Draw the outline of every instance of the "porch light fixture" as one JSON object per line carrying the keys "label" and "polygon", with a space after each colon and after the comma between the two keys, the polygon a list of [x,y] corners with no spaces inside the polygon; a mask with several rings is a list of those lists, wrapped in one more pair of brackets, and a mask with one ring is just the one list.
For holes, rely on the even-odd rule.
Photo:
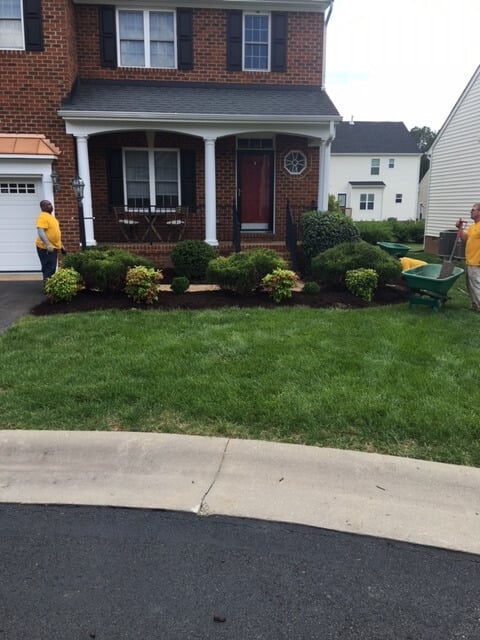
{"label": "porch light fixture", "polygon": [[50,177],[51,177],[53,192],[54,193],[58,193],[61,189],[60,185],[58,181],[58,176],[54,169],[53,169]]}
{"label": "porch light fixture", "polygon": [[82,251],[86,249],[86,239],[85,226],[83,204],[83,199],[84,195],[85,183],[78,174],[72,179],[72,188],[76,197],[77,201],[78,216],[80,239]]}

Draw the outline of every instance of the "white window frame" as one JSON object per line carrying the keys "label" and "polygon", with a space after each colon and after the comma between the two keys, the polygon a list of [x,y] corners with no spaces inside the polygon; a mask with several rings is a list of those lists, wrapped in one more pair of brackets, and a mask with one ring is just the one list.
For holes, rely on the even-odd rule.
{"label": "white window frame", "polygon": [[[133,8],[121,6],[116,8],[116,20],[117,46],[119,66],[123,68],[155,68],[178,69],[177,48],[177,34],[176,11],[172,10],[163,10],[145,9],[138,7]],[[133,66],[123,64],[121,53],[120,22],[120,14],[129,12],[132,13],[143,13],[143,34],[144,56],[144,66]],[[163,13],[173,15],[173,66],[152,66],[151,61],[150,32],[150,13]]]}
{"label": "white window frame", "polygon": [[395,160],[394,158],[390,158],[388,162],[388,168],[395,168]]}
{"label": "white window frame", "polygon": [[372,158],[371,161],[370,174],[373,175],[380,175],[380,159],[378,158]]}
{"label": "white window frame", "polygon": [[403,194],[401,193],[396,193],[395,196],[395,203],[397,204],[401,204],[403,201]]}
{"label": "white window frame", "polygon": [[126,147],[122,149],[123,177],[123,182],[125,198],[125,202],[129,209],[141,209],[147,207],[138,207],[128,205],[127,174],[127,170],[126,153],[132,151],[144,153],[148,155],[148,170],[149,196],[150,206],[147,208],[167,212],[174,211],[176,207],[162,207],[156,205],[156,187],[155,164],[155,152],[172,152],[176,153],[177,165],[177,198],[178,202],[177,206],[181,206],[181,177],[180,150],[175,148],[165,148],[157,147],[153,148],[137,147]]}
{"label": "white window frame", "polygon": [[375,207],[375,193],[361,193],[359,203],[359,209],[363,211],[373,211]]}
{"label": "white window frame", "polygon": [[[21,50],[25,50],[25,42],[24,25],[23,4],[23,0],[18,0],[20,8],[20,18],[8,18],[0,16],[0,21],[4,20],[5,21],[17,22],[20,23],[21,42],[19,42],[18,46],[6,46],[2,44],[2,40],[0,36],[0,50]],[[1,31],[0,34],[1,37]]]}
{"label": "white window frame", "polygon": [[[256,72],[270,72],[271,66],[271,28],[272,30],[271,21],[271,13],[267,12],[243,12],[242,29],[242,67],[243,71]],[[267,17],[268,21],[268,40],[266,44],[267,48],[267,67],[264,69],[246,67],[246,48],[247,44],[246,37],[246,17]],[[255,43],[257,44],[261,44],[265,45],[265,43]],[[252,44],[249,41],[248,44]]]}
{"label": "white window frame", "polygon": [[[292,150],[287,152],[284,158],[284,168],[290,175],[294,176],[298,176],[305,172],[307,165],[307,156],[303,151],[299,150]],[[302,159],[303,161],[303,166],[302,163]]]}

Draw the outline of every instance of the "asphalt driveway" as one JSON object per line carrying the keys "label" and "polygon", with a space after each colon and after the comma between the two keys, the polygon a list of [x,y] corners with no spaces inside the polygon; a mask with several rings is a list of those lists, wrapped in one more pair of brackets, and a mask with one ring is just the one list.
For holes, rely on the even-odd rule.
{"label": "asphalt driveway", "polygon": [[29,313],[32,308],[44,299],[41,276],[34,275],[29,279],[18,279],[13,276],[7,280],[7,276],[0,276],[0,333],[3,333],[6,329],[23,316]]}

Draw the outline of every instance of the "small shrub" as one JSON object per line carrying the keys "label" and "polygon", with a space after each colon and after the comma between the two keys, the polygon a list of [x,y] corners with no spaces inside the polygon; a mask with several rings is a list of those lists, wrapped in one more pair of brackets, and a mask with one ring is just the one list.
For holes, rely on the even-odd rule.
{"label": "small shrub", "polygon": [[377,287],[378,283],[378,273],[373,269],[361,268],[347,271],[345,275],[345,284],[348,290],[354,295],[366,301],[370,302]]}
{"label": "small shrub", "polygon": [[143,266],[136,266],[128,269],[125,282],[125,291],[126,295],[137,303],[149,304],[158,301],[158,284],[164,279],[161,271]]}
{"label": "small shrub", "polygon": [[304,214],[301,221],[302,231],[302,247],[307,269],[309,269],[313,258],[317,255],[330,248],[342,243],[360,240],[360,235],[357,227],[350,218],[341,213],[325,211],[312,211]]}
{"label": "small shrub", "polygon": [[53,303],[69,301],[83,288],[81,275],[72,268],[60,268],[49,278],[47,280],[44,285],[44,291],[48,299]]}
{"label": "small shrub", "polygon": [[396,241],[394,236],[392,224],[387,221],[374,222],[370,221],[362,221],[356,223],[360,233],[361,239],[375,246],[379,242],[392,242]]}
{"label": "small shrub", "polygon": [[181,294],[185,293],[188,289],[190,285],[190,281],[184,276],[180,276],[172,279],[170,287],[171,291],[175,294]]}
{"label": "small shrub", "polygon": [[242,294],[246,294],[255,290],[261,285],[263,277],[278,268],[286,269],[287,265],[284,259],[274,251],[269,249],[253,249],[232,254],[228,258],[221,256],[211,261],[208,266],[207,277],[211,283],[217,284],[223,289],[230,290]]}
{"label": "small shrub", "polygon": [[303,289],[302,289],[305,294],[312,295],[317,295],[320,293],[321,289],[320,285],[316,282],[312,281],[309,281],[304,283]]}
{"label": "small shrub", "polygon": [[346,271],[362,268],[373,269],[378,273],[378,286],[383,286],[387,283],[399,282],[401,274],[401,265],[399,261],[380,248],[363,241],[344,243],[330,249],[315,257],[312,261],[312,275],[317,281],[329,284],[343,284],[345,280]]}
{"label": "small shrub", "polygon": [[186,240],[178,243],[171,252],[171,259],[175,270],[180,276],[184,276],[191,281],[201,281],[205,280],[206,273],[209,262],[213,259],[217,257],[218,253],[213,247],[202,241],[198,240]]}
{"label": "small shrub", "polygon": [[277,303],[292,296],[292,291],[299,279],[295,272],[290,270],[277,268],[273,272],[268,274],[263,277],[262,282],[264,289],[268,292],[270,297]]}
{"label": "small shrub", "polygon": [[73,253],[68,253],[63,260],[64,267],[73,267],[82,277],[86,287],[90,289],[119,292],[123,289],[128,268],[136,266],[144,266],[152,269],[154,265],[152,261],[121,249],[96,247]]}

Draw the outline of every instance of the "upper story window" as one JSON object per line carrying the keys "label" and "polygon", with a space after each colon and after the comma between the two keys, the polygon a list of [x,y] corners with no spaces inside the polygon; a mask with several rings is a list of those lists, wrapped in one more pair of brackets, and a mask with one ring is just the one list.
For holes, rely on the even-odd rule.
{"label": "upper story window", "polygon": [[127,67],[168,68],[176,68],[175,21],[175,14],[169,11],[118,10],[118,39],[119,65]]}
{"label": "upper story window", "polygon": [[0,49],[24,49],[24,39],[22,15],[22,4],[21,0],[0,0]]}
{"label": "upper story window", "polygon": [[400,193],[396,193],[395,198],[395,203],[402,203],[403,199],[403,195]]}
{"label": "upper story window", "polygon": [[371,175],[379,175],[380,171],[380,159],[372,159],[371,162]]}
{"label": "upper story window", "polygon": [[388,162],[388,167],[390,168],[394,168],[395,166],[395,159],[391,158],[390,158]]}
{"label": "upper story window", "polygon": [[251,13],[238,10],[228,10],[227,15],[227,70],[232,71],[260,71],[285,72],[287,68],[288,14],[283,12],[261,13]]}
{"label": "upper story window", "polygon": [[244,14],[244,45],[243,66],[244,70],[265,71],[269,71],[269,62],[270,58],[269,54],[270,44],[270,15]]}

